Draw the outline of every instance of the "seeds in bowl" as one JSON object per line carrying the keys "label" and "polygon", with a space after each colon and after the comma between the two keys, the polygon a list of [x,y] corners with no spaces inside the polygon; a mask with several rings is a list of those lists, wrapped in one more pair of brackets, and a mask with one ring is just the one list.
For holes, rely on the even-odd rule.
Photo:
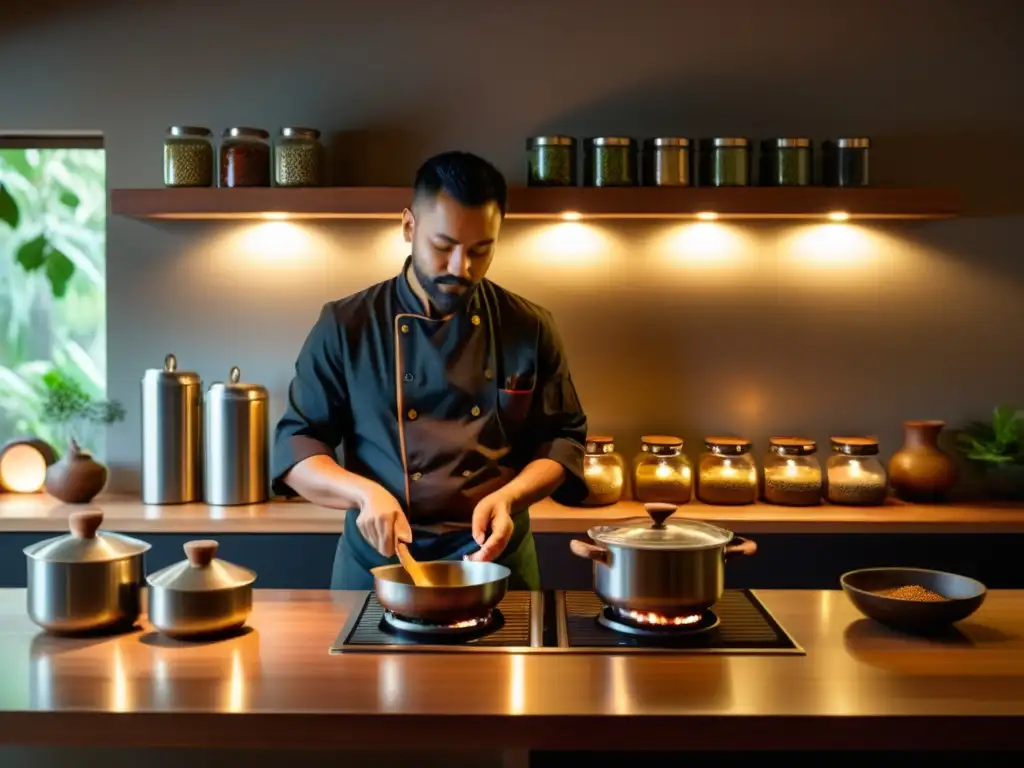
{"label": "seeds in bowl", "polygon": [[946,601],[949,599],[920,585],[908,585],[898,587],[879,590],[872,592],[877,595],[894,599],[922,602],[939,602]]}

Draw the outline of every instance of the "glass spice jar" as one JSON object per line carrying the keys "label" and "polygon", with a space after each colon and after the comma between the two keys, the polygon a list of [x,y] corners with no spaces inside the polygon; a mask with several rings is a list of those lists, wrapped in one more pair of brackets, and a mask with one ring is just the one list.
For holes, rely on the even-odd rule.
{"label": "glass spice jar", "polygon": [[761,186],[809,186],[812,182],[812,151],[810,138],[777,138],[762,141],[761,150],[761,169],[759,181]]}
{"label": "glass spice jar", "polygon": [[646,139],[643,157],[643,182],[645,186],[689,186],[691,182],[690,141],[685,138],[662,137]]}
{"label": "glass spice jar", "polygon": [[609,436],[587,436],[584,460],[584,479],[589,492],[583,503],[584,506],[604,506],[614,504],[621,499],[625,483],[625,464],[621,455],[616,452],[613,438]]}
{"label": "glass spice jar", "polygon": [[584,150],[584,182],[586,186],[602,187],[607,186],[633,186],[637,184],[637,144],[632,138],[622,137],[596,137],[586,139]]}
{"label": "glass spice jar", "polygon": [[209,187],[214,185],[214,156],[212,133],[208,128],[191,126],[170,126],[164,141],[164,183],[166,187]]}
{"label": "glass spice jar", "polygon": [[651,435],[641,437],[641,451],[634,463],[634,494],[637,501],[679,504],[689,503],[692,496],[692,466],[683,452],[683,439],[672,436]]}
{"label": "glass spice jar", "polygon": [[296,127],[283,127],[274,147],[274,184],[280,187],[314,187],[323,185],[325,172],[325,156],[324,149],[320,142],[320,132],[315,129]]}
{"label": "glass spice jar", "polygon": [[702,162],[704,169],[702,184],[706,186],[722,187],[731,186],[749,186],[750,153],[749,140],[745,138],[711,138],[703,142]]}
{"label": "glass spice jar", "polygon": [[700,457],[697,481],[697,498],[704,503],[712,505],[742,505],[756,503],[758,490],[757,465],[751,453],[751,442],[742,438],[722,437],[706,437],[705,442],[706,451]]}
{"label": "glass spice jar", "polygon": [[225,130],[220,149],[220,187],[258,187],[271,186],[271,169],[269,133],[263,129],[243,127],[235,127]]}
{"label": "glass spice jar", "polygon": [[799,437],[773,437],[764,464],[764,499],[772,504],[792,506],[810,506],[820,504],[822,495],[822,468],[816,456],[817,447],[815,441]]}
{"label": "glass spice jar", "polygon": [[824,142],[823,151],[823,174],[825,185],[835,187],[852,187],[867,186],[869,182],[869,160],[870,138],[839,138]]}
{"label": "glass spice jar", "polygon": [[527,186],[576,186],[578,178],[577,165],[577,143],[575,138],[563,136],[540,136],[527,139]]}
{"label": "glass spice jar", "polygon": [[827,461],[826,480],[826,497],[832,504],[855,506],[881,506],[886,502],[888,480],[886,470],[878,458],[879,444],[877,438],[863,437],[831,437],[832,454]]}

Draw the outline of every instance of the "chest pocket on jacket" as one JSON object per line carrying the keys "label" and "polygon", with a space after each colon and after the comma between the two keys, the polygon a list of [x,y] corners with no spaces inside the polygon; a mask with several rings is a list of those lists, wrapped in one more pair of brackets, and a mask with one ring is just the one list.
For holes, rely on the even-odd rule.
{"label": "chest pocket on jacket", "polygon": [[534,396],[534,389],[522,390],[516,390],[498,389],[498,407],[500,418],[504,427],[517,431],[523,426],[529,416]]}

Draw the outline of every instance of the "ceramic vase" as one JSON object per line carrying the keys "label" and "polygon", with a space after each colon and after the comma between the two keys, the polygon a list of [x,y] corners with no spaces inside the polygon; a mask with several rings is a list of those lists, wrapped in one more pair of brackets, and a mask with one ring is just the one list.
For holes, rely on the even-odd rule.
{"label": "ceramic vase", "polygon": [[953,458],[939,447],[938,440],[945,423],[941,421],[928,420],[924,421],[908,421],[904,423],[905,432],[903,446],[892,455],[889,464],[889,482],[897,497],[905,501],[920,503],[938,503],[946,501],[958,478],[958,468]]}
{"label": "ceramic vase", "polygon": [[47,468],[45,488],[49,494],[66,503],[88,503],[101,491],[107,482],[108,472],[105,466],[95,461],[90,453],[81,449],[75,440],[71,440],[68,450],[61,459]]}

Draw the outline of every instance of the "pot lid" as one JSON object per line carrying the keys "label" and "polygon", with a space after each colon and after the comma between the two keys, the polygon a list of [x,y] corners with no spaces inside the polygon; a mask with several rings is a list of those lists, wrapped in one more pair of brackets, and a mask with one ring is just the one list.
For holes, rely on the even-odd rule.
{"label": "pot lid", "polygon": [[231,368],[228,382],[214,382],[209,388],[209,398],[215,398],[237,400],[264,400],[268,398],[268,390],[263,386],[258,384],[246,383],[240,381],[241,376],[240,369],[236,366]]}
{"label": "pot lid", "polygon": [[201,379],[197,373],[189,371],[182,371],[178,369],[178,363],[175,354],[166,354],[163,368],[147,369],[144,374],[144,381],[153,381],[162,385],[170,385],[191,386],[201,384]]}
{"label": "pot lid", "polygon": [[243,567],[215,558],[219,543],[212,540],[197,540],[185,543],[184,548],[187,559],[169,566],[147,577],[150,586],[176,591],[191,592],[213,591],[245,586],[254,582],[256,578],[255,573]]}
{"label": "pot lid", "polygon": [[668,519],[676,510],[675,505],[650,503],[644,505],[649,517],[629,519],[608,525],[591,528],[587,533],[593,540],[601,544],[639,549],[684,550],[697,550],[708,549],[725,545],[733,538],[733,534],[729,531],[701,521],[682,519],[672,520]]}
{"label": "pot lid", "polygon": [[98,531],[103,519],[102,510],[74,512],[69,517],[70,533],[32,544],[23,550],[25,555],[36,560],[55,563],[98,563],[115,561],[143,553],[152,548],[150,544],[122,534]]}

